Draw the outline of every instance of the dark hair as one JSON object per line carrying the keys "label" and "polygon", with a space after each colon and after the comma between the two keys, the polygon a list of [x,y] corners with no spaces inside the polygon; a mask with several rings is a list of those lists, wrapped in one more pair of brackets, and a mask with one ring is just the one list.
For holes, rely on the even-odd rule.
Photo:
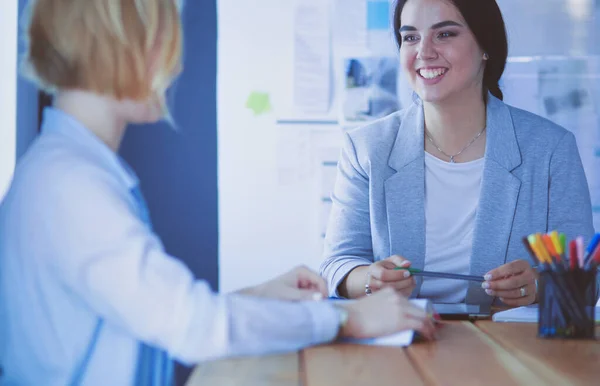
{"label": "dark hair", "polygon": [[[499,81],[504,71],[508,54],[508,45],[505,24],[500,10],[495,0],[446,0],[451,2],[458,10],[462,15],[482,50],[489,55],[486,65],[483,78],[483,86],[484,100],[487,99],[487,91],[499,99],[503,100],[503,94],[499,86]],[[401,14],[404,7],[408,0],[397,0],[394,16],[394,34],[399,48],[401,46],[402,40],[399,30],[401,26]]]}

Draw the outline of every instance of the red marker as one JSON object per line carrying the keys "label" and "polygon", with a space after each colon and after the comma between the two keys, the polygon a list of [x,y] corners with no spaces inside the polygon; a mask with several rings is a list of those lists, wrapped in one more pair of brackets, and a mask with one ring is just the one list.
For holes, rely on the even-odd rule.
{"label": "red marker", "polygon": [[571,240],[569,243],[569,255],[570,269],[572,270],[576,270],[578,265],[577,250],[577,245],[575,240]]}

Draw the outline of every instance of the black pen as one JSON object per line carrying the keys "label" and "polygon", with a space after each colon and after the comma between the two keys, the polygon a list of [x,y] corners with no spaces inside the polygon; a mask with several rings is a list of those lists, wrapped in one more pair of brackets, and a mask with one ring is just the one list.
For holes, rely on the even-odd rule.
{"label": "black pen", "polygon": [[434,272],[421,270],[416,268],[396,267],[395,270],[406,270],[411,273],[411,275],[417,276],[432,277],[452,279],[461,280],[473,281],[478,282],[484,282],[485,280],[483,276],[465,275],[449,273]]}

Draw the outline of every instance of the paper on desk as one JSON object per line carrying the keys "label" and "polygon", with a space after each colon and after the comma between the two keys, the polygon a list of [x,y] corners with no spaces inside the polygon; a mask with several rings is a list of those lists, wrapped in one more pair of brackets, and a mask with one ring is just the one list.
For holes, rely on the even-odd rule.
{"label": "paper on desk", "polygon": [[[417,333],[413,330],[409,330],[390,335],[376,338],[366,339],[345,339],[344,342],[350,343],[381,346],[394,346],[401,347],[408,346],[413,343],[417,335]],[[415,305],[426,310],[429,313],[433,314],[434,310],[431,302],[426,299],[411,299],[410,302]]]}
{"label": "paper on desk", "polygon": [[[526,306],[515,308],[509,310],[496,313],[492,316],[492,320],[496,322],[515,322],[534,323],[538,323],[538,305],[529,305],[531,306]],[[596,322],[600,322],[600,307],[595,307],[595,318]]]}
{"label": "paper on desk", "polygon": [[331,90],[331,74],[330,55],[331,51],[329,9],[328,2],[321,0],[298,0],[295,10],[294,21],[294,80],[293,103],[296,109],[305,113],[327,113],[329,109]]}

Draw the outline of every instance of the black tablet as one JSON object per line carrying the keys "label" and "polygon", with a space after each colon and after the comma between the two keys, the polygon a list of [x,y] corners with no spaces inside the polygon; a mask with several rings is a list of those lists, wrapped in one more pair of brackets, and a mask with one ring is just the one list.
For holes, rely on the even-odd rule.
{"label": "black tablet", "polygon": [[491,317],[491,306],[485,306],[472,304],[458,303],[451,304],[439,303],[434,303],[433,306],[435,311],[444,319],[462,319],[487,318]]}

